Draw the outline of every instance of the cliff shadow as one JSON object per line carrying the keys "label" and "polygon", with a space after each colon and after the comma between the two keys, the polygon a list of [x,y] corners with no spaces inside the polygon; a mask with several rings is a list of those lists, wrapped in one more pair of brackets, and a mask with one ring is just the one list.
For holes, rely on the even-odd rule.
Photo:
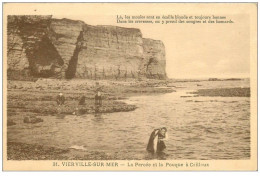
{"label": "cliff shadow", "polygon": [[75,77],[75,75],[77,68],[78,60],[78,56],[81,50],[81,47],[83,39],[83,31],[81,31],[80,34],[77,39],[76,47],[73,53],[73,56],[72,56],[68,66],[67,70],[65,74],[66,79],[71,79]]}
{"label": "cliff shadow", "polygon": [[29,55],[31,54],[26,55],[28,56],[31,69],[33,75],[40,77],[44,77],[46,78],[51,77],[56,75],[56,68],[62,66],[64,63],[61,57],[56,49],[50,40],[47,36],[42,37],[42,41],[38,43],[38,47],[37,44],[34,50],[33,49],[33,54]]}
{"label": "cliff shadow", "polygon": [[49,27],[51,20],[51,16],[46,16],[42,15],[36,16],[31,15],[25,16],[15,16],[8,16],[8,42],[7,40],[8,48],[8,58],[9,62],[14,63],[9,69],[8,76],[13,77],[21,77],[16,74],[22,73],[25,80],[28,77],[44,77],[46,78],[55,76],[59,69],[56,67],[60,67],[64,64],[62,59],[52,42],[48,36],[49,31]]}

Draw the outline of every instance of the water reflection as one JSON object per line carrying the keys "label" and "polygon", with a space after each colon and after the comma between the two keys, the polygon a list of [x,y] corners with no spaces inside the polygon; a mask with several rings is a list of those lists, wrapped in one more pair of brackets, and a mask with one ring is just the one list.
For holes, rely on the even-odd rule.
{"label": "water reflection", "polygon": [[91,119],[95,122],[100,123],[104,122],[104,118],[102,117],[102,113],[95,113],[93,118]]}
{"label": "water reflection", "polygon": [[59,114],[55,117],[57,117],[57,119],[64,119],[65,118],[65,114]]}

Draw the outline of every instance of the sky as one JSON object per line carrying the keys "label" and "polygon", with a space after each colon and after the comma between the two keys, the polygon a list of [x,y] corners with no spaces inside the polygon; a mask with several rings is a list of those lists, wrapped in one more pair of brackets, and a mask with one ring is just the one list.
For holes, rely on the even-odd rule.
{"label": "sky", "polygon": [[[57,4],[34,4],[31,6],[20,7],[19,13],[23,14],[48,15],[53,15],[53,18],[66,18],[74,20],[80,20],[90,25],[112,25],[130,28],[139,28],[144,38],[150,38],[163,41],[166,53],[166,71],[169,78],[203,78],[216,77],[220,78],[229,77],[249,77],[250,73],[250,16],[246,10],[245,5],[238,4],[237,6],[233,4],[216,4],[213,9],[211,4],[162,4],[144,4],[140,3],[136,4],[67,4]],[[177,14],[182,15],[223,15],[235,22],[231,24],[132,24],[134,23],[123,24],[117,23],[116,15],[169,15],[173,15]],[[18,13],[14,7],[13,13]]]}

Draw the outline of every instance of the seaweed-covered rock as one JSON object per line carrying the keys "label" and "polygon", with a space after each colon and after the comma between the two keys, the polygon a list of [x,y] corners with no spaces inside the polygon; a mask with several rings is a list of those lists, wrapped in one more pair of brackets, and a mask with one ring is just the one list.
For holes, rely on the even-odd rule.
{"label": "seaweed-covered rock", "polygon": [[16,124],[13,120],[7,120],[7,126],[17,125]]}
{"label": "seaweed-covered rock", "polygon": [[24,123],[30,123],[35,124],[36,123],[43,122],[43,119],[36,117],[25,117],[24,119]]}

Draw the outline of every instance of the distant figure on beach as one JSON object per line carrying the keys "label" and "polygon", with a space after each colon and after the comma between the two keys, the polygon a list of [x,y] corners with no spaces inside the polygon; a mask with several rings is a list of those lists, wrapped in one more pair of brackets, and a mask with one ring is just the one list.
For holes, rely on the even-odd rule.
{"label": "distant figure on beach", "polygon": [[100,107],[102,106],[102,102],[101,87],[99,86],[99,82],[96,82],[95,98],[95,113],[99,113],[100,111]]}
{"label": "distant figure on beach", "polygon": [[96,89],[95,102],[95,106],[98,107],[102,106],[102,100],[101,91],[101,87],[99,86],[99,82],[96,82]]}
{"label": "distant figure on beach", "polygon": [[96,92],[95,99],[95,105],[98,106],[102,106],[102,100],[101,91],[99,88]]}
{"label": "distant figure on beach", "polygon": [[163,152],[163,151],[166,147],[164,140],[165,142],[168,139],[167,130],[165,127],[163,127],[159,129],[155,129],[151,134],[148,142],[147,149],[147,151],[154,153],[158,153]]}
{"label": "distant figure on beach", "polygon": [[65,101],[65,98],[63,94],[61,93],[60,92],[56,99],[56,101],[58,105],[59,106],[64,105]]}
{"label": "distant figure on beach", "polygon": [[80,98],[79,103],[79,105],[85,105],[85,101],[86,97],[84,95]]}

